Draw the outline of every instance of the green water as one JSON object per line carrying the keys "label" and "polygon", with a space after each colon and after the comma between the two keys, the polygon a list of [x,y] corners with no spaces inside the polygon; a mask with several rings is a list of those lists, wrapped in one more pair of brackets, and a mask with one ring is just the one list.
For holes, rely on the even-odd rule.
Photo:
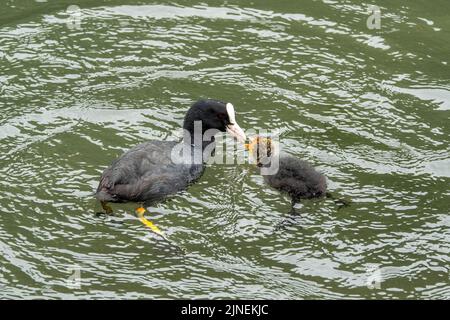
{"label": "green water", "polygon": [[[284,299],[369,298],[450,298],[449,134],[450,96],[450,5],[449,1],[376,1],[381,9],[381,29],[367,28],[368,4],[355,1],[212,1],[206,2],[178,1],[168,4],[146,1],[1,1],[0,21],[0,298],[275,298]],[[116,217],[95,217],[98,205],[92,195],[102,170],[123,151],[147,139],[173,140],[179,137],[180,126],[187,107],[200,96],[231,101],[235,106],[239,123],[245,129],[276,129],[285,151],[311,162],[327,176],[330,191],[353,200],[352,206],[340,210],[329,200],[303,202],[300,218],[281,232],[274,227],[288,215],[290,199],[265,186],[251,165],[209,165],[199,182],[170,200],[151,208],[148,217],[188,252],[184,256],[153,235],[131,215],[133,204],[115,206]],[[71,20],[65,9],[74,3],[81,8],[78,20]],[[381,281],[371,287],[372,275]]]}

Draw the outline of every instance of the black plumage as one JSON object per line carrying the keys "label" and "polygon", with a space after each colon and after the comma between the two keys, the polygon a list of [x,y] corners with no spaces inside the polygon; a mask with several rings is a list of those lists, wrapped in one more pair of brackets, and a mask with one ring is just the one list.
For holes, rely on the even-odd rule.
{"label": "black plumage", "polygon": [[[230,104],[214,100],[200,100],[191,106],[185,116],[183,127],[186,131],[182,141],[149,141],[138,145],[126,152],[113,162],[102,174],[95,196],[101,203],[106,212],[110,213],[111,209],[104,204],[108,202],[142,202],[149,203],[162,200],[167,196],[185,189],[203,174],[204,167],[203,150],[209,145],[214,142],[214,138],[208,141],[203,141],[202,136],[198,137],[194,123],[197,121],[201,122],[201,136],[208,130],[213,129],[217,132],[226,131],[238,138],[245,139],[245,134],[235,121],[234,107]],[[187,156],[182,163],[173,160],[172,153],[173,148],[180,143],[184,146]],[[195,153],[197,158],[193,157]]]}
{"label": "black plumage", "polygon": [[[111,164],[103,173],[96,194],[97,199],[104,202],[150,202],[162,200],[166,196],[177,192],[186,189],[190,183],[194,181],[200,177],[204,169],[203,164],[176,164],[171,161],[171,149],[180,142],[172,141],[148,141],[137,146],[129,150]],[[194,147],[189,145],[189,149]]]}
{"label": "black plumage", "polygon": [[308,199],[324,197],[327,193],[327,186],[326,177],[307,162],[289,155],[279,155],[279,167],[277,173],[270,175],[264,175],[264,181],[269,185],[274,188],[287,193],[295,203],[302,199]]}

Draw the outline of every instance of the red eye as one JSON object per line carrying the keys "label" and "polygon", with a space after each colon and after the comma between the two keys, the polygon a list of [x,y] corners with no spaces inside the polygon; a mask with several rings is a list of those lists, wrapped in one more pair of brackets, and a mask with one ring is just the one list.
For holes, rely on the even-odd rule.
{"label": "red eye", "polygon": [[225,120],[227,117],[228,116],[224,113],[220,113],[219,112],[218,117],[220,120]]}

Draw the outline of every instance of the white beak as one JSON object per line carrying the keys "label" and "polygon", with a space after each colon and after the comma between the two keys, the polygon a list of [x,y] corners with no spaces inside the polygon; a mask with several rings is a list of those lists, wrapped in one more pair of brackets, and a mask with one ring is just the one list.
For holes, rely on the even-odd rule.
{"label": "white beak", "polygon": [[232,123],[227,126],[227,132],[233,136],[240,142],[245,142],[246,138],[246,136],[244,132],[236,122],[235,118],[235,114],[234,107],[231,103],[226,103],[226,108],[230,122]]}
{"label": "white beak", "polygon": [[246,138],[246,136],[244,132],[241,128],[237,123],[235,123],[227,126],[227,132],[234,137],[240,142],[245,142]]}

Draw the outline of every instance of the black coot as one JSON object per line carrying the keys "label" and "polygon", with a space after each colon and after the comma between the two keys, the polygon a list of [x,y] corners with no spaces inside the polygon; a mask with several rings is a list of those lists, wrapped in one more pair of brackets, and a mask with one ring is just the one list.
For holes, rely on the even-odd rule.
{"label": "black coot", "polygon": [[[200,177],[204,169],[203,150],[212,143],[214,143],[214,136],[208,141],[203,141],[202,136],[207,130],[213,129],[224,132],[226,131],[241,141],[245,141],[245,134],[236,122],[233,104],[214,100],[200,100],[191,106],[185,116],[183,127],[185,131],[183,141],[148,141],[134,147],[115,160],[102,174],[96,193],[96,197],[101,203],[106,213],[112,213],[111,207],[106,204],[110,202],[136,202],[148,204],[162,199],[169,195],[185,189],[194,181]],[[174,159],[172,150],[176,146],[183,146],[187,156],[181,161]]]}

